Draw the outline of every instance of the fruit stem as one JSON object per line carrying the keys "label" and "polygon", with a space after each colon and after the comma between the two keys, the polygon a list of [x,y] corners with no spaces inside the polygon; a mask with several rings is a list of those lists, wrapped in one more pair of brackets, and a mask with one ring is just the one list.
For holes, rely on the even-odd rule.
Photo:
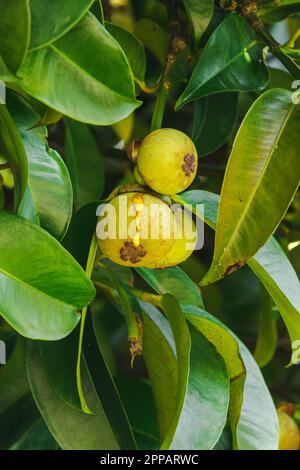
{"label": "fruit stem", "polygon": [[289,57],[282,51],[281,46],[274,38],[265,27],[261,20],[254,14],[248,17],[247,18],[251,26],[264,41],[269,47],[272,53],[285,67],[296,79],[300,79],[300,67]]}
{"label": "fruit stem", "polygon": [[161,128],[166,105],[170,87],[170,83],[168,81],[162,83],[158,91],[153,112],[151,124],[151,131],[153,131]]}
{"label": "fruit stem", "polygon": [[285,45],[287,47],[291,48],[295,48],[295,44],[298,39],[300,36],[300,28],[296,30],[296,31]]}
{"label": "fruit stem", "polygon": [[152,118],[151,127],[151,131],[153,131],[161,128],[165,109],[171,85],[169,78],[170,70],[176,61],[177,56],[180,51],[186,48],[186,43],[181,34],[181,26],[178,20],[176,5],[174,0],[168,0],[166,5],[168,11],[170,32],[171,36],[168,51],[160,84],[157,95]]}
{"label": "fruit stem", "polygon": [[130,288],[131,292],[135,295],[135,297],[139,298],[139,299],[152,304],[153,305],[159,308],[161,307],[161,304],[162,296],[144,291],[134,288]]}
{"label": "fruit stem", "polygon": [[258,9],[258,4],[256,0],[243,0],[237,3],[237,10],[242,16],[246,18],[249,23],[251,27],[257,34],[269,47],[272,53],[285,67],[295,78],[300,79],[300,67],[289,57],[281,50],[282,46],[275,39],[265,27],[264,23],[261,20],[256,13]]}
{"label": "fruit stem", "polygon": [[[132,294],[139,299],[152,304],[153,305],[159,308],[161,307],[161,302],[162,296],[144,291],[136,288],[130,287],[128,287]],[[101,289],[104,293],[110,297],[116,302],[120,305],[119,298],[115,289],[107,285],[93,279],[93,283],[95,287]]]}
{"label": "fruit stem", "polygon": [[106,273],[114,289],[117,293],[119,298],[119,305],[126,319],[128,332],[128,339],[130,343],[134,342],[138,342],[139,338],[139,327],[138,323],[137,316],[132,309],[131,304],[125,291],[119,284],[115,279],[110,269],[105,264],[99,263],[98,264]]}

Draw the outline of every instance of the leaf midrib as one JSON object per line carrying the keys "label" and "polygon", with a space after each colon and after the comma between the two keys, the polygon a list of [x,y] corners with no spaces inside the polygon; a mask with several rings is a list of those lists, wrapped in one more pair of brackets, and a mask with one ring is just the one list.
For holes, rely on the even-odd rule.
{"label": "leaf midrib", "polygon": [[22,285],[26,289],[33,292],[33,293],[37,293],[38,296],[44,296],[47,301],[48,298],[50,302],[55,303],[62,306],[69,307],[74,310],[74,313],[80,309],[74,305],[70,304],[50,295],[36,288],[22,280],[12,275],[2,268],[0,268],[0,273],[1,273],[8,278],[13,280],[18,284]]}
{"label": "leaf midrib", "polygon": [[53,45],[55,44],[50,44],[48,47],[53,50],[56,54],[60,56],[72,67],[76,70],[80,72],[83,76],[87,77],[97,84],[99,86],[104,88],[114,95],[129,103],[135,103],[136,101],[134,95],[134,93],[132,98],[128,97],[129,96],[122,95],[94,77],[89,73],[72,60],[63,52],[58,48]]}
{"label": "leaf midrib", "polygon": [[[257,40],[253,40],[247,47],[245,47],[228,62],[226,64],[223,68],[214,74],[210,76],[206,82],[198,85],[194,90],[193,92],[186,96],[183,102],[185,102],[197,93],[197,91],[208,84],[213,80],[219,75],[225,71],[231,65],[237,60],[246,52],[247,52],[255,46],[258,42]],[[203,60],[203,56],[199,61],[198,65],[200,68],[201,61]],[[236,90],[231,90],[231,91],[235,91]]]}

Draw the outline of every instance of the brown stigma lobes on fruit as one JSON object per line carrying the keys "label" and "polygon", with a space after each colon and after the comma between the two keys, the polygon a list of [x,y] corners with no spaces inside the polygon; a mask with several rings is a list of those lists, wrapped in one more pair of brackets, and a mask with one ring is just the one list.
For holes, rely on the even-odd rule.
{"label": "brown stigma lobes on fruit", "polygon": [[133,264],[140,262],[142,258],[146,256],[147,253],[144,248],[143,245],[139,244],[138,246],[135,246],[133,242],[130,242],[126,241],[123,246],[120,250],[120,258],[124,261],[129,261]]}
{"label": "brown stigma lobes on fruit", "polygon": [[126,241],[123,246],[120,250],[120,257],[124,262],[129,260],[133,265],[141,261],[141,260],[147,253],[143,246],[140,242],[141,222],[141,213],[144,206],[144,200],[142,195],[138,194],[133,197],[133,202],[135,210],[135,214],[136,234],[132,242]]}
{"label": "brown stigma lobes on fruit", "polygon": [[182,168],[186,176],[191,176],[191,174],[195,172],[196,166],[195,162],[195,158],[193,154],[186,154],[184,158],[184,162],[185,162],[182,166]]}

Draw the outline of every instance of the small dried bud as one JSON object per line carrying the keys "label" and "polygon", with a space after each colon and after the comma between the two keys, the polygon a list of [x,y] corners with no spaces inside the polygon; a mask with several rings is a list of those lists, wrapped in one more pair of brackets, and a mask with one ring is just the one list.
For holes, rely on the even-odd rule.
{"label": "small dried bud", "polygon": [[129,146],[127,150],[127,154],[129,159],[134,162],[136,162],[138,154],[138,151],[141,145],[142,141],[140,140],[133,140]]}

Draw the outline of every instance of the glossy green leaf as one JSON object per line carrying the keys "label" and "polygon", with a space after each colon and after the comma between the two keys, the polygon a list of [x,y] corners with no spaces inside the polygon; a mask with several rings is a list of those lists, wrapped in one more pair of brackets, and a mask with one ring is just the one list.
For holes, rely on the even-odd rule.
{"label": "glossy green leaf", "polygon": [[296,135],[300,125],[300,106],[293,103],[292,98],[292,93],[286,90],[275,89],[266,92],[253,104],[246,116],[237,134],[227,166],[222,188],[217,223],[214,255],[211,268],[203,280],[203,284],[214,282],[243,265],[264,245],[278,226],[290,204],[298,187],[300,180],[299,147]]}
{"label": "glossy green leaf", "polygon": [[129,64],[120,46],[115,40],[96,19],[93,15],[88,14],[70,31],[60,39],[48,46],[29,53],[25,62],[19,71],[18,85],[27,93],[57,111],[79,121],[99,125],[110,125],[128,116],[140,103],[136,102],[133,77]]}
{"label": "glossy green leaf", "polygon": [[43,367],[49,383],[52,388],[61,400],[67,405],[78,411],[82,411],[82,409],[77,388],[76,373],[76,366],[78,350],[79,328],[77,327],[72,333],[65,338],[59,341],[43,341],[39,342],[39,351]]}
{"label": "glossy green leaf", "polygon": [[167,51],[167,36],[165,32],[158,23],[152,20],[147,18],[143,18],[136,22],[135,27],[135,34],[142,42],[147,49],[149,49],[154,56],[162,65],[164,64]]}
{"label": "glossy green leaf", "polygon": [[118,450],[119,446],[100,403],[98,399],[90,378],[85,368],[84,372],[84,381],[86,392],[90,405],[94,411],[95,415],[88,415],[79,412],[64,404],[54,392],[48,382],[38,353],[37,345],[30,341],[27,346],[26,366],[28,378],[33,396],[41,414],[51,433],[62,449],[67,450]]}
{"label": "glossy green leaf", "polygon": [[62,114],[48,107],[45,107],[45,111],[43,112],[41,116],[34,125],[34,127],[47,126],[53,124],[55,124],[61,120],[63,116]]}
{"label": "glossy green leaf", "polygon": [[[230,413],[231,426],[233,434],[235,447],[240,450],[252,450],[277,449],[278,441],[278,427],[276,411],[270,394],[258,367],[249,351],[227,327],[211,315],[198,308],[191,306],[182,306],[185,317],[210,341],[214,344],[219,353],[223,356],[228,370],[231,376]],[[242,361],[244,371],[237,372]]]}
{"label": "glossy green leaf", "polygon": [[100,199],[104,191],[104,165],[103,158],[100,152],[97,144],[90,130],[87,125],[72,121],[67,121],[67,127],[65,153],[66,162],[69,170],[72,181],[74,194],[74,202],[75,210],[88,203]]}
{"label": "glossy green leaf", "polygon": [[[86,318],[88,314],[88,308],[89,307],[85,306],[82,311],[79,334],[78,348],[77,359],[76,372],[77,388],[82,409],[85,413],[89,414],[91,411],[87,403],[83,386],[82,375],[83,346],[84,342],[84,334]],[[97,241],[96,234],[94,234],[90,243],[88,255],[86,265],[85,271],[88,278],[90,279],[92,275],[93,267],[95,263],[95,260],[98,247]]]}
{"label": "glossy green leaf", "polygon": [[[179,449],[190,450],[197,449],[210,450],[217,443],[226,423],[229,400],[229,380],[224,362],[215,349],[205,338],[201,333],[196,331],[193,326],[187,324],[184,318],[178,303],[173,297],[167,294],[163,299],[162,305],[170,323],[175,342],[177,361],[177,386],[176,409],[161,448],[166,449]],[[204,416],[210,416],[209,423],[200,418]],[[200,427],[197,421],[197,417],[201,423]]]}
{"label": "glossy green leaf", "polygon": [[22,436],[36,421],[39,417],[39,413],[35,405],[32,395],[28,393],[13,404],[2,413],[0,415],[0,450],[7,450],[17,442]]}
{"label": "glossy green leaf", "polygon": [[47,130],[44,126],[37,129],[31,129],[38,119],[37,113],[21,98],[13,94],[9,94],[9,99],[8,106],[19,130],[26,152],[28,160],[29,178],[25,197],[22,201],[18,213],[29,220],[39,224],[56,238],[61,239],[64,235],[67,229],[72,214],[73,198],[72,188],[70,178],[66,166],[59,154],[48,146],[47,141]]}
{"label": "glossy green leaf", "polygon": [[0,53],[4,61],[8,68],[12,73],[16,73],[23,62],[28,49],[30,38],[30,21],[29,0],[0,0],[0,9],[1,13],[0,18],[0,29],[1,33],[0,38]]}
{"label": "glossy green leaf", "polygon": [[234,14],[227,16],[211,36],[207,43],[199,60],[195,67],[191,78],[186,88],[176,104],[177,110],[185,104],[196,99],[215,93],[225,91],[240,91],[261,90],[266,86],[268,79],[268,72],[262,60],[262,50],[263,46],[257,40],[255,34],[248,24],[246,19]]}
{"label": "glossy green leaf", "polygon": [[[134,377],[120,377],[115,380],[125,408],[138,445],[138,448],[144,450],[151,450],[159,448],[159,436],[157,419],[154,400],[150,384],[149,382],[143,379]],[[142,409],[144,413],[140,413]]]}
{"label": "glossy green leaf", "polygon": [[278,335],[277,334],[277,317],[276,312],[273,311],[273,303],[267,291],[264,288],[261,293],[260,304],[258,335],[255,350],[253,355],[256,361],[260,367],[263,367],[269,363],[272,359],[275,353],[277,346]]}
{"label": "glossy green leaf", "polygon": [[197,148],[199,157],[204,156],[213,152],[223,145],[226,142],[233,130],[237,119],[237,115],[238,93],[219,93],[217,94],[213,94],[205,98],[195,101],[194,106],[193,131],[193,141]]}
{"label": "glossy green leaf", "polygon": [[119,26],[110,22],[106,22],[105,25],[108,30],[112,36],[116,39],[122,48],[125,53],[131,67],[134,77],[138,84],[142,85],[144,83],[146,70],[146,57],[143,45],[135,36]]}
{"label": "glossy green leaf", "polygon": [[0,105],[0,152],[7,160],[12,170],[14,178],[14,208],[17,209],[25,193],[27,185],[28,175],[28,167],[26,154],[20,135],[16,126],[5,105]]}
{"label": "glossy green leaf", "polygon": [[68,231],[63,241],[63,245],[81,265],[85,270],[91,241],[96,229],[97,219],[96,213],[98,207],[101,202],[99,201],[90,203],[82,207],[73,217],[69,226]]}
{"label": "glossy green leaf", "polygon": [[111,427],[122,449],[135,449],[136,445],[134,437],[122,402],[117,388],[113,378],[108,368],[101,350],[101,344],[99,344],[94,331],[91,315],[87,315],[84,332],[83,345],[84,355],[88,369],[96,391]]}
{"label": "glossy green leaf", "polygon": [[[260,249],[253,258],[248,261],[248,265],[254,272],[267,290],[277,306],[288,330],[292,343],[300,338],[300,282],[290,262],[278,242],[272,236],[269,241]],[[215,230],[216,224],[219,200],[219,196],[205,191],[191,190],[176,197],[176,202],[192,204],[196,214],[210,226]],[[204,213],[198,210],[196,204],[204,204]]]}
{"label": "glossy green leaf", "polygon": [[259,6],[257,14],[263,22],[270,23],[277,22],[282,20],[288,16],[292,14],[300,12],[300,4],[299,0],[280,0],[279,2],[269,1],[262,2]]}
{"label": "glossy green leaf", "polygon": [[5,366],[0,368],[0,413],[27,394],[29,390],[24,364],[24,342],[21,338],[17,338],[12,352]]}
{"label": "glossy green leaf", "polygon": [[233,450],[232,447],[232,434],[229,426],[227,424],[224,428],[219,440],[215,446],[213,450],[220,451],[229,450]]}
{"label": "glossy green leaf", "polygon": [[207,340],[214,345],[219,354],[223,357],[231,380],[234,380],[245,373],[245,369],[239,353],[239,345],[229,329],[216,318],[197,306],[191,305],[181,305],[182,310],[185,317],[190,323],[205,336]]}
{"label": "glossy green leaf", "polygon": [[162,441],[167,432],[176,408],[177,390],[177,368],[175,356],[175,348],[174,339],[168,322],[157,308],[145,302],[141,302],[141,306],[143,311],[143,354],[152,388],[156,406],[160,432],[161,440]]}
{"label": "glossy green leaf", "polygon": [[4,191],[3,193],[3,188],[0,184],[0,210],[3,210],[4,208],[5,200]]}
{"label": "glossy green leaf", "polygon": [[180,267],[176,266],[171,268],[161,269],[135,268],[137,272],[158,294],[163,295],[167,293],[172,295],[181,303],[192,304],[203,308],[203,303],[200,291],[198,287]]}
{"label": "glossy green leaf", "polygon": [[30,0],[31,22],[31,36],[30,49],[35,49],[49,44],[65,34],[81,20],[92,4],[94,0]]}
{"label": "glossy green leaf", "polygon": [[264,381],[259,368],[254,359],[246,347],[239,341],[240,351],[246,370],[246,375],[237,379],[232,383],[231,392],[231,399],[229,411],[230,420],[234,435],[234,447],[240,450],[278,450],[279,430],[277,414],[271,395]]}
{"label": "glossy green leaf", "polygon": [[63,249],[59,243],[46,232],[22,218],[1,211],[0,216],[0,274],[1,278],[0,291],[0,312],[7,322],[21,334],[29,338],[51,340],[60,339],[68,334],[74,329],[80,318],[78,311],[89,303],[94,298],[94,289],[91,283],[75,260]]}
{"label": "glossy green leaf", "polygon": [[300,283],[293,267],[280,245],[274,238],[270,239],[248,263],[248,264],[262,282],[274,301],[285,323],[292,343],[300,338]]}
{"label": "glossy green leaf", "polygon": [[[3,81],[13,80],[14,77],[8,69],[0,53],[0,80]],[[3,83],[0,84],[3,85]]]}
{"label": "glossy green leaf", "polygon": [[[144,354],[155,398],[163,441],[162,448],[186,449],[211,449],[218,440],[226,421],[229,395],[229,383],[226,369],[221,356],[217,355],[215,349],[200,333],[195,331],[192,326],[188,327],[177,303],[171,296],[166,295],[164,299],[164,307],[170,321],[170,325],[157,309],[142,302],[141,304],[145,313],[144,320]],[[202,421],[200,417],[210,415],[210,425]],[[177,354],[177,362],[173,354]],[[215,424],[211,426],[211,419]]]}
{"label": "glossy green leaf", "polygon": [[10,450],[52,450],[59,450],[59,447],[52,435],[50,433],[46,425],[41,418],[39,419],[28,429],[16,443],[10,447]]}
{"label": "glossy green leaf", "polygon": [[198,43],[210,22],[212,18],[214,10],[214,4],[213,0],[183,0],[186,10],[188,16],[193,28],[196,43]]}

